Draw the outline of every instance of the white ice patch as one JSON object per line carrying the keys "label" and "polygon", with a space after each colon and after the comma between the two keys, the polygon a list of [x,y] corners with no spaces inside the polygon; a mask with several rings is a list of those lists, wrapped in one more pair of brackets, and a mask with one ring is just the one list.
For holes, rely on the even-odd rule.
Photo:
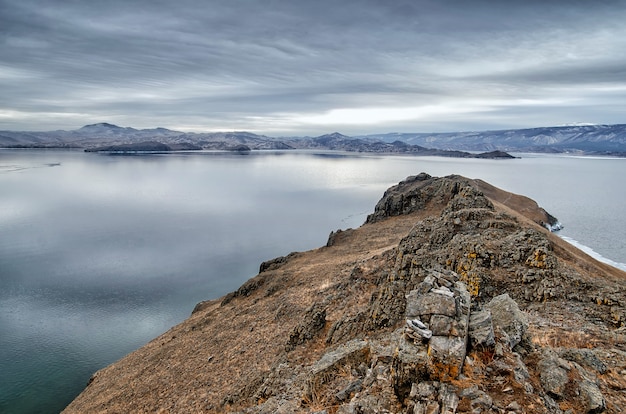
{"label": "white ice patch", "polygon": [[562,230],[564,228],[563,224],[557,221],[555,224],[551,225],[546,223],[545,226],[550,232],[554,232]]}
{"label": "white ice patch", "polygon": [[558,236],[570,244],[576,247],[586,253],[590,256],[604,263],[608,264],[621,270],[626,271],[626,264],[613,261],[613,260],[606,258],[600,254],[596,252],[591,248],[582,244],[571,238],[566,236]]}

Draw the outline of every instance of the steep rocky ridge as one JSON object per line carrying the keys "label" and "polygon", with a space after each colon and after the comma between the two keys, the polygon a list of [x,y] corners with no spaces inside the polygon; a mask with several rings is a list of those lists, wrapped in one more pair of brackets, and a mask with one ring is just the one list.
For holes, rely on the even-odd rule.
{"label": "steep rocky ridge", "polygon": [[487,183],[458,176],[435,178],[422,173],[388,189],[363,227],[330,233],[327,245],[313,251],[294,253],[262,263],[259,274],[225,297],[198,304],[190,318],[118,362],[96,373],[85,390],[64,412],[71,413],[105,412],[382,413],[571,413],[624,412],[626,405],[626,273],[596,261],[549,232],[544,225],[554,219],[529,199],[494,188]]}

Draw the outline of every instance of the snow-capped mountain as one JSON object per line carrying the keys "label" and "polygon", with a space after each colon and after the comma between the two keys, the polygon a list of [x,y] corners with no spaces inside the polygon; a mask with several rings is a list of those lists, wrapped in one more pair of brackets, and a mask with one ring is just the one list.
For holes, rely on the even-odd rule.
{"label": "snow-capped mountain", "polygon": [[205,149],[230,149],[240,146],[246,146],[253,150],[264,149],[319,149],[364,152],[393,153],[408,153],[426,155],[438,155],[436,151],[469,151],[488,152],[495,151],[561,153],[606,154],[626,156],[626,124],[610,125],[579,125],[491,131],[435,133],[392,133],[349,137],[337,132],[317,137],[303,137],[275,138],[242,131],[202,133],[187,133],[164,128],[140,129],[119,126],[108,123],[97,123],[69,131],[28,132],[0,131],[0,147],[67,147],[91,149],[104,146],[137,144],[144,142],[156,142],[176,147],[199,147]]}
{"label": "snow-capped mountain", "polygon": [[437,133],[393,133],[362,136],[358,138],[379,139],[388,142],[399,140],[415,145],[419,145],[433,148],[472,151],[490,151],[495,150],[525,152],[573,152],[596,153],[626,153],[626,123],[616,125],[582,125],[547,127],[524,129],[489,131]]}

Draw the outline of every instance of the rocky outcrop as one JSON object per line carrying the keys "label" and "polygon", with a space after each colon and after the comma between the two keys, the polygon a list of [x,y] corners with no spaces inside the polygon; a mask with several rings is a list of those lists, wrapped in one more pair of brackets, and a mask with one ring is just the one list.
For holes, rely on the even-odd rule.
{"label": "rocky outcrop", "polygon": [[407,320],[406,335],[414,340],[427,343],[427,364],[430,377],[441,381],[446,380],[457,379],[462,370],[466,354],[468,339],[468,331],[470,316],[470,295],[464,283],[458,281],[458,275],[451,272],[447,278],[441,277],[445,284],[439,285],[438,278],[430,275],[415,289],[409,292],[407,296],[406,316]]}
{"label": "rocky outcrop", "polygon": [[626,405],[626,274],[595,261],[557,238],[544,227],[546,215],[535,203],[474,180],[456,176],[436,178],[421,173],[389,189],[360,229],[332,232],[327,245],[311,252],[295,253],[262,263],[259,274],[225,297],[199,304],[189,319],[117,363],[95,374],[86,390],[67,408],[66,413],[108,412],[369,413],[584,413],[621,412]]}

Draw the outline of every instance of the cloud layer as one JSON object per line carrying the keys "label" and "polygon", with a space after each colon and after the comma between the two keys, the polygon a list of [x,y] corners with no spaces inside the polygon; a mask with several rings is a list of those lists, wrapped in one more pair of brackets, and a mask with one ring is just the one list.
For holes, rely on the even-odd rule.
{"label": "cloud layer", "polygon": [[420,132],[527,127],[581,122],[602,123],[625,123],[626,103],[626,2],[452,1],[279,1],[212,0],[79,2],[60,0],[0,0],[0,129],[28,130],[71,129],[90,123],[105,121],[140,128],[161,126],[183,130],[247,130],[275,135],[314,135],[336,130],[351,134],[388,131]]}

